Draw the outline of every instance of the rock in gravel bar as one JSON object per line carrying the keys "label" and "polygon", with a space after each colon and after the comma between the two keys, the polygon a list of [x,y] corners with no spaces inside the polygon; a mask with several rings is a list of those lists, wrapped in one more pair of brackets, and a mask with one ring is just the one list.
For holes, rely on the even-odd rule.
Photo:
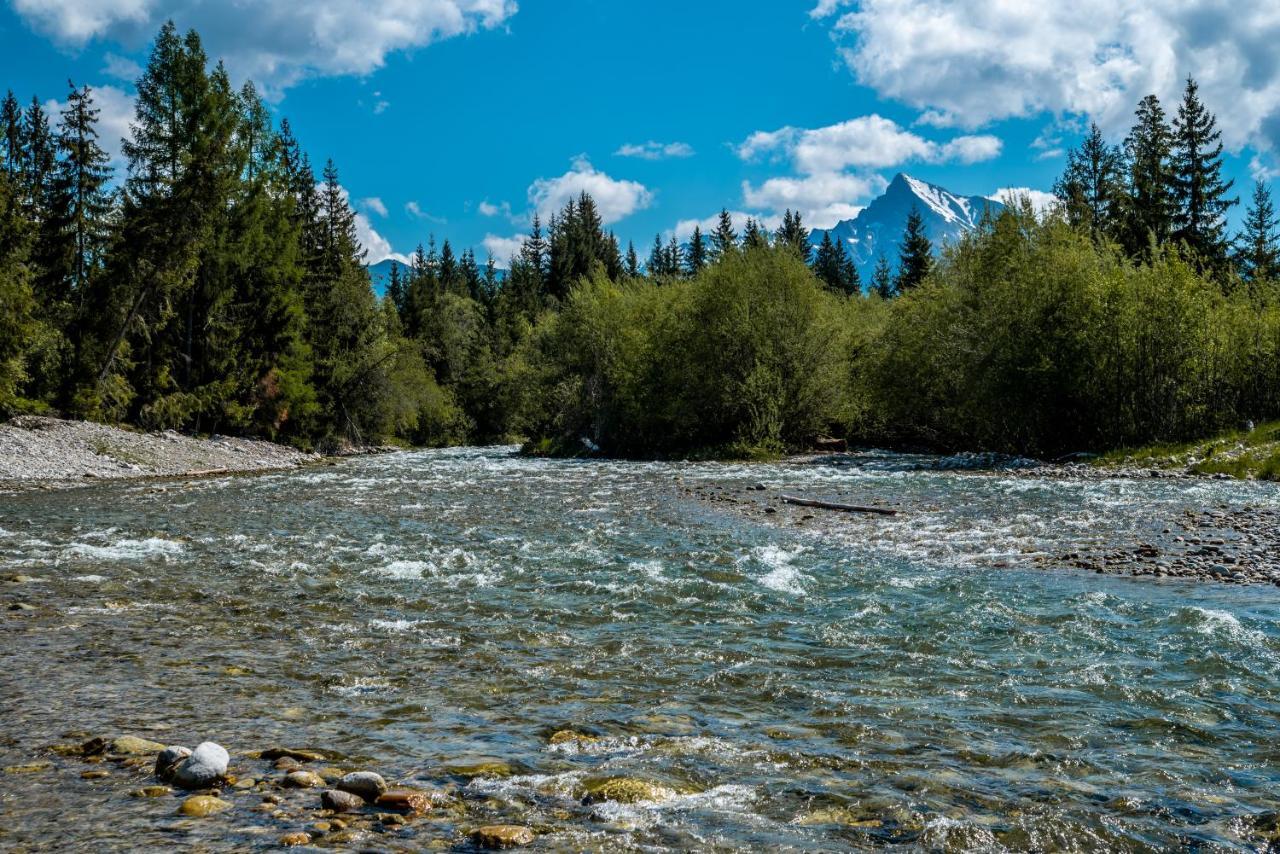
{"label": "rock in gravel bar", "polygon": [[377,773],[366,771],[347,773],[337,784],[337,788],[342,791],[356,795],[371,803],[376,801],[387,789],[387,785],[383,777]]}
{"label": "rock in gravel bar", "polygon": [[324,779],[317,774],[307,771],[295,771],[286,775],[282,782],[285,788],[316,788],[325,785]]}
{"label": "rock in gravel bar", "polygon": [[203,742],[173,770],[173,782],[184,789],[198,789],[207,787],[225,776],[227,772],[230,758],[228,752],[218,744],[211,742]]}
{"label": "rock in gravel bar", "polygon": [[213,796],[201,795],[197,795],[186,798],[178,809],[178,813],[185,816],[201,818],[217,814],[232,808],[232,804]]}
{"label": "rock in gravel bar", "polygon": [[356,812],[365,807],[365,800],[358,795],[349,792],[338,790],[325,790],[321,795],[321,803],[323,808],[337,813]]}
{"label": "rock in gravel bar", "polygon": [[175,768],[191,755],[192,751],[184,746],[170,746],[162,749],[157,756],[154,771],[156,777],[164,781],[171,781]]}
{"label": "rock in gravel bar", "polygon": [[122,736],[115,739],[110,746],[110,752],[115,754],[135,756],[151,755],[164,750],[166,745],[133,736]]}
{"label": "rock in gravel bar", "polygon": [[504,849],[529,845],[534,841],[535,835],[530,828],[518,825],[493,825],[479,828],[472,833],[472,838],[475,843],[484,848],[495,849]]}

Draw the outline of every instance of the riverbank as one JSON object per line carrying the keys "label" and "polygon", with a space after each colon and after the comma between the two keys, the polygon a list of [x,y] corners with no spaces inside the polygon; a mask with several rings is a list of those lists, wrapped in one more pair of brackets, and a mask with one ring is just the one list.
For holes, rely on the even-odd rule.
{"label": "riverbank", "polygon": [[220,436],[201,438],[172,432],[150,433],[90,422],[22,415],[0,425],[0,488],[63,487],[101,480],[203,476],[296,468],[319,461],[321,456],[267,441]]}
{"label": "riverbank", "polygon": [[1232,431],[1206,439],[1174,444],[1156,444],[1139,448],[1118,450],[1102,455],[1091,466],[1105,475],[1120,470],[1144,470],[1191,476],[1214,476],[1256,480],[1280,481],[1280,420],[1247,429]]}

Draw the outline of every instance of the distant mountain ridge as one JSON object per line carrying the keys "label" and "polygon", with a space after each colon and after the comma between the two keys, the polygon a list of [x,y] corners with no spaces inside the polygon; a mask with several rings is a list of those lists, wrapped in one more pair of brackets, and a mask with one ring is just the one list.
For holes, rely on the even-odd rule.
{"label": "distant mountain ridge", "polygon": [[884,193],[865,207],[853,219],[840,222],[830,229],[813,229],[809,240],[817,247],[825,233],[841,242],[857,268],[865,287],[869,285],[874,269],[881,254],[887,258],[891,267],[896,269],[899,250],[907,219],[913,207],[918,210],[923,218],[927,235],[937,250],[977,227],[986,212],[997,213],[1005,208],[1003,204],[982,196],[960,196],[942,187],[899,173],[892,180]]}

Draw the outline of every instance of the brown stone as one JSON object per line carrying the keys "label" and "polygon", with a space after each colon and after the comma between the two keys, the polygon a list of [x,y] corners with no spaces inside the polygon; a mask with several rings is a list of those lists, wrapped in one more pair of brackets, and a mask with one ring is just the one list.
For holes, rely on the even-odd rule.
{"label": "brown stone", "polygon": [[419,813],[429,811],[433,804],[433,799],[429,794],[421,791],[402,789],[393,789],[382,794],[375,802],[377,806],[385,809],[411,813]]}
{"label": "brown stone", "polygon": [[303,845],[307,845],[311,842],[311,838],[309,834],[305,832],[294,832],[282,836],[279,841],[281,845],[288,847]]}
{"label": "brown stone", "polygon": [[324,761],[327,757],[323,753],[313,750],[288,748],[284,747],[275,747],[262,752],[261,758],[267,760],[276,760],[287,757],[301,762]]}
{"label": "brown stone", "polygon": [[356,812],[364,807],[366,801],[358,795],[340,790],[327,790],[321,793],[321,803],[323,807],[336,813]]}
{"label": "brown stone", "polygon": [[232,804],[213,796],[203,795],[195,795],[184,800],[178,811],[181,815],[192,817],[205,817],[217,814],[232,808]]}
{"label": "brown stone", "polygon": [[281,783],[287,788],[315,788],[325,785],[325,781],[319,775],[306,771],[295,771],[286,775]]}
{"label": "brown stone", "polygon": [[523,846],[531,844],[536,836],[530,828],[518,825],[493,825],[479,828],[472,833],[472,840],[482,847],[493,849],[503,849]]}

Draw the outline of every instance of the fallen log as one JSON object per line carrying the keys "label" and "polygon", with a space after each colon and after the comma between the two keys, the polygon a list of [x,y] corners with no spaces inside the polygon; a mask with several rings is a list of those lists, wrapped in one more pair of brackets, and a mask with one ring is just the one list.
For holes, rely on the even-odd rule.
{"label": "fallen log", "polygon": [[898,510],[844,504],[784,495],[780,499],[785,503],[800,506],[844,512],[874,514],[888,516],[897,516]]}

